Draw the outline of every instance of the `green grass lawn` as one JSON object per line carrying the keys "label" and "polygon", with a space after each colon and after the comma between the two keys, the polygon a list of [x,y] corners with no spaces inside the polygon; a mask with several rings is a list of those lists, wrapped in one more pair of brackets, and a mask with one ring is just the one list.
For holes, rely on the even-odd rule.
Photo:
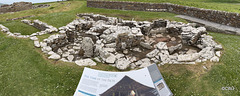
{"label": "green grass lawn", "polygon": [[[80,79],[83,67],[80,67],[73,63],[66,63],[58,61],[48,60],[46,55],[41,52],[39,48],[35,48],[32,41],[28,39],[19,39],[8,37],[1,32],[0,37],[0,96],[24,96],[28,95],[47,96],[72,96]],[[224,53],[219,63],[214,63],[208,62],[192,65],[166,65],[159,67],[159,68],[172,92],[177,96],[201,95],[206,96],[240,96],[240,60],[240,36],[229,35],[211,32],[210,35],[212,35],[216,41],[223,45],[224,49]],[[76,18],[76,13],[97,13],[109,16],[116,16],[124,19],[145,20],[150,20],[161,18],[183,22],[187,21],[174,17],[175,14],[164,12],[150,12],[132,11],[112,10],[92,8],[86,8],[86,1],[73,1],[69,2],[64,2],[64,4],[58,3],[49,3],[55,7],[50,12],[48,8],[39,9],[41,12],[33,12],[37,9],[17,12],[9,16],[10,13],[4,14],[0,14],[0,23],[8,27],[13,32],[19,32],[23,34],[31,34],[38,30],[30,26],[25,25],[18,20],[16,21],[10,21],[6,22],[5,19],[31,15],[36,15],[30,20],[38,19],[56,27],[64,26]],[[119,71],[115,68],[104,64],[99,64],[91,68],[110,71]],[[235,90],[231,91],[224,91],[220,89],[223,87],[228,87],[234,86]],[[38,37],[41,39],[46,38],[50,35],[48,34]],[[208,70],[206,70],[201,66],[207,66]],[[67,4],[69,5],[71,9],[66,8]]]}

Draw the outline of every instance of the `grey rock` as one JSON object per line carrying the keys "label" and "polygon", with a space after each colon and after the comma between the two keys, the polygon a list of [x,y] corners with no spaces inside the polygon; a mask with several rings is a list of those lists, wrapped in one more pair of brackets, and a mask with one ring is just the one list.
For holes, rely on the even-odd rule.
{"label": "grey rock", "polygon": [[106,58],[106,63],[112,64],[115,63],[116,59],[116,56],[111,53],[110,52],[110,56]]}
{"label": "grey rock", "polygon": [[135,64],[141,68],[147,67],[152,64],[151,63],[151,62],[149,58],[146,58],[142,59],[136,62]]}
{"label": "grey rock", "polygon": [[215,53],[212,47],[207,47],[203,49],[199,52],[199,53],[202,58],[206,59],[210,59],[215,56]]}
{"label": "grey rock", "polygon": [[146,55],[147,57],[152,58],[156,56],[159,52],[159,50],[158,49],[154,49],[154,50],[150,52]]}
{"label": "grey rock", "polygon": [[169,53],[171,54],[176,50],[180,50],[182,48],[182,44],[179,44],[175,46],[168,47]]}
{"label": "grey rock", "polygon": [[64,52],[62,55],[62,57],[67,57],[71,54],[68,52]]}
{"label": "grey rock", "polygon": [[94,60],[98,61],[96,62],[101,62],[101,60],[97,57],[94,58]]}
{"label": "grey rock", "polygon": [[190,54],[197,53],[197,50],[191,49],[189,49],[186,53],[186,54]]}
{"label": "grey rock", "polygon": [[215,56],[211,58],[210,61],[213,62],[219,62],[219,57]]}
{"label": "grey rock", "polygon": [[38,42],[40,41],[34,41],[34,46],[38,48],[41,47],[40,43]]}
{"label": "grey rock", "polygon": [[116,68],[120,70],[126,70],[129,66],[131,62],[124,58],[121,58],[117,60],[116,63]]}
{"label": "grey rock", "polygon": [[142,42],[140,42],[140,45],[144,48],[148,49],[152,49],[152,48],[151,44]]}
{"label": "grey rock", "polygon": [[57,54],[52,54],[52,55],[48,57],[48,59],[52,59],[57,60],[61,58],[61,56]]}
{"label": "grey rock", "polygon": [[84,59],[76,60],[75,63],[80,66],[93,66],[97,65],[96,62],[95,63],[92,59],[86,58],[88,59]]}
{"label": "grey rock", "polygon": [[82,44],[82,48],[84,51],[84,57],[92,57],[93,55],[94,44],[91,38],[90,37],[86,37],[84,38],[83,39]]}
{"label": "grey rock", "polygon": [[156,44],[156,47],[160,50],[167,50],[168,48],[165,42],[160,42]]}
{"label": "grey rock", "polygon": [[200,56],[200,54],[196,53],[192,54],[190,54],[180,55],[178,56],[178,60],[176,61],[183,62],[189,62],[197,60]]}
{"label": "grey rock", "polygon": [[133,51],[137,52],[141,52],[143,51],[139,48],[133,48]]}
{"label": "grey rock", "polygon": [[52,51],[51,51],[47,53],[48,55],[57,54],[55,53]]}
{"label": "grey rock", "polygon": [[74,56],[72,55],[68,55],[67,57],[68,61],[72,62],[74,58]]}
{"label": "grey rock", "polygon": [[221,55],[221,51],[216,51],[216,56],[220,57]]}

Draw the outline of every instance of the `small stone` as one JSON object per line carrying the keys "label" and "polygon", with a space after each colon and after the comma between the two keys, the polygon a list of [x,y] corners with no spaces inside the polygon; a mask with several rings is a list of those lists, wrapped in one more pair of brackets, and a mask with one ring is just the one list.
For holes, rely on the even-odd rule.
{"label": "small stone", "polygon": [[117,60],[116,63],[116,68],[120,70],[126,70],[129,66],[131,62],[124,58],[121,58]]}
{"label": "small stone", "polygon": [[39,41],[34,41],[34,46],[38,48],[41,47]]}
{"label": "small stone", "polygon": [[106,63],[112,64],[115,63],[116,59],[115,54],[114,56],[111,52],[110,55],[106,60]]}
{"label": "small stone", "polygon": [[138,52],[142,52],[140,48],[133,48],[133,51]]}
{"label": "small stone", "polygon": [[206,70],[207,70],[207,67],[205,66],[202,67]]}
{"label": "small stone", "polygon": [[216,54],[219,58],[221,55],[221,51],[216,51]]}
{"label": "small stone", "polygon": [[64,52],[59,48],[57,51],[58,54],[62,54]]}
{"label": "small stone", "polygon": [[29,38],[34,41],[35,41],[39,39],[35,36]]}
{"label": "small stone", "polygon": [[120,58],[124,57],[124,54],[120,54],[118,53],[115,55],[116,59],[120,59]]}
{"label": "small stone", "polygon": [[163,49],[167,50],[168,48],[165,42],[160,42],[156,44],[156,47],[160,50],[165,50]]}
{"label": "small stone", "polygon": [[101,60],[97,57],[94,58],[94,60],[98,61],[96,62],[101,62]]}
{"label": "small stone", "polygon": [[154,57],[155,56],[159,53],[159,50],[157,49],[152,50],[154,51],[149,52],[146,56],[150,58]]}
{"label": "small stone", "polygon": [[136,62],[135,64],[141,68],[147,67],[152,64],[151,63],[151,62],[149,58],[146,58],[142,59]]}
{"label": "small stone", "polygon": [[124,55],[125,54],[128,54],[128,50],[126,49],[127,50],[123,50]]}
{"label": "small stone", "polygon": [[48,44],[44,42],[40,42],[40,46],[42,47],[46,47],[47,45]]}
{"label": "small stone", "polygon": [[191,49],[189,49],[186,53],[186,54],[190,54],[197,53],[197,50]]}
{"label": "small stone", "polygon": [[60,60],[64,62],[70,62],[65,58],[61,58]]}
{"label": "small stone", "polygon": [[94,44],[94,43],[90,37],[85,37],[84,39],[83,37],[82,44],[82,48],[84,51],[84,57],[92,57],[93,56]]}
{"label": "small stone", "polygon": [[97,65],[96,62],[95,63],[92,59],[86,58],[88,59],[83,59],[75,61],[76,64],[80,66],[93,66]]}
{"label": "small stone", "polygon": [[48,55],[57,54],[55,53],[52,51],[51,51],[47,53]]}
{"label": "small stone", "polygon": [[140,42],[140,45],[144,48],[148,49],[152,49],[152,46],[148,43]]}
{"label": "small stone", "polygon": [[72,55],[70,55],[67,57],[68,61],[72,62],[74,58],[74,56]]}
{"label": "small stone", "polygon": [[177,38],[173,37],[172,36],[171,41],[175,41],[176,39]]}
{"label": "small stone", "polygon": [[209,60],[212,62],[219,62],[219,58],[216,56],[215,56]]}
{"label": "small stone", "polygon": [[163,37],[163,35],[161,34],[157,34],[156,37]]}
{"label": "small stone", "polygon": [[48,59],[52,59],[57,60],[61,58],[61,56],[55,53],[56,54],[52,54],[52,55],[48,57]]}
{"label": "small stone", "polygon": [[59,32],[59,33],[64,34],[67,32],[63,30],[62,30],[60,31]]}

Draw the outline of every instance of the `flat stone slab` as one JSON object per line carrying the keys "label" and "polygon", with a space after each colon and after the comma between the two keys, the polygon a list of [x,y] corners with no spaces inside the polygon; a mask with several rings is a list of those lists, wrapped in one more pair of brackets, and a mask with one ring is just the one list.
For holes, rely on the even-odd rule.
{"label": "flat stone slab", "polygon": [[201,19],[189,16],[183,15],[176,15],[178,16],[174,16],[176,17],[188,20],[196,23],[203,24],[207,29],[207,30],[211,31],[224,33],[229,34],[231,34],[240,35],[240,28],[238,28],[234,27],[221,24],[216,23]]}

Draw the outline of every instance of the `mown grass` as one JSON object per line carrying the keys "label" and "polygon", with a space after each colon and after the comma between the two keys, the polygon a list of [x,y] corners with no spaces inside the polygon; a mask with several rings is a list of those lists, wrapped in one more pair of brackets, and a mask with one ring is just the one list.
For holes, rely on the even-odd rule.
{"label": "mown grass", "polygon": [[16,33],[21,33],[23,35],[29,35],[36,32],[41,31],[33,27],[23,23],[19,21],[9,21],[7,22],[0,22],[0,24],[2,24],[8,28],[9,28],[11,32]]}
{"label": "mown grass", "polygon": [[[58,61],[46,60],[47,56],[43,55],[39,49],[35,48],[31,40],[27,39],[19,39],[8,37],[1,32],[0,35],[0,67],[1,65],[0,72],[0,96],[68,96],[74,93],[81,76],[84,67],[80,67],[73,63],[66,63]],[[91,68],[102,70],[116,70],[115,68],[107,65],[100,64]]]}
{"label": "mown grass", "polygon": [[[73,63],[67,63],[58,61],[48,60],[46,55],[43,54],[40,49],[34,47],[33,42],[27,39],[17,39],[8,37],[2,33],[0,33],[0,87],[0,96],[15,96],[13,95],[22,96],[30,95],[49,96],[64,96],[73,95],[82,73],[83,67],[78,66]],[[179,96],[199,95],[208,96],[240,96],[240,75],[238,75],[240,72],[240,37],[238,36],[215,33],[210,33],[216,41],[223,45],[224,49],[224,53],[219,63],[214,63],[208,62],[192,65],[166,65],[159,67],[167,83],[174,95]],[[76,18],[76,13],[97,13],[106,15],[119,17],[124,19],[147,20],[151,20],[161,18],[185,22],[185,20],[174,18],[175,14],[160,12],[151,12],[131,11],[111,10],[92,8],[86,8],[86,1],[71,1],[71,5],[73,9],[62,11],[64,12],[59,11],[41,14],[35,17],[28,19],[38,19],[56,27],[64,26]],[[14,30],[14,26],[25,26],[19,21],[5,22],[7,21],[0,21],[5,25],[9,24],[10,30],[20,31],[21,30],[25,30],[23,27]],[[98,63],[98,65],[90,68],[111,71],[119,71],[115,68],[104,64]],[[11,14],[14,18],[20,16],[17,14],[30,15],[35,14],[27,11],[33,11],[31,10]],[[230,87],[234,86],[235,90],[231,91],[227,91],[221,90],[221,87]],[[45,35],[38,37],[42,40],[50,35]],[[1,13],[0,17],[7,18],[7,15]],[[209,69],[207,71],[201,66],[205,66]],[[54,5],[59,3],[49,3]],[[68,1],[63,3],[69,3]],[[60,7],[59,10],[63,10]],[[29,31],[30,33],[35,31]],[[56,10],[55,8],[51,10]]]}
{"label": "mown grass", "polygon": [[240,13],[240,8],[239,6],[240,0],[105,0],[108,1],[128,1],[139,2],[143,2],[160,3],[170,3],[182,5],[186,6],[190,6],[200,8],[211,9],[224,11]]}

